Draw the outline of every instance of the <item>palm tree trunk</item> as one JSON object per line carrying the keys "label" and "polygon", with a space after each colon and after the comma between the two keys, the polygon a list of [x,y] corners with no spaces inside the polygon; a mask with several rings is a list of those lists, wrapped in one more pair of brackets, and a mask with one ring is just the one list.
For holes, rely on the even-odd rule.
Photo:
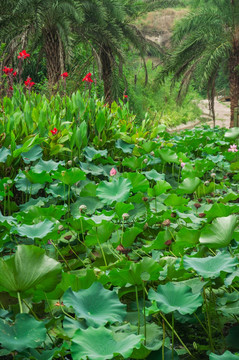
{"label": "palm tree trunk", "polygon": [[110,104],[111,104],[113,100],[112,97],[112,87],[113,67],[113,56],[110,47],[102,45],[100,52],[100,58],[102,66],[102,77],[104,84],[104,89],[105,101]]}
{"label": "palm tree trunk", "polygon": [[238,107],[239,97],[239,39],[234,38],[233,43],[233,47],[232,54],[229,60],[229,67],[230,75],[229,73],[230,88],[231,108],[231,116],[230,127],[234,127],[234,118],[235,108]]}
{"label": "palm tree trunk", "polygon": [[49,83],[49,87],[52,91],[56,83],[59,81],[61,72],[61,64],[60,43],[58,34],[56,30],[54,29],[48,30],[50,29],[46,29],[44,32],[44,48],[46,56],[47,68],[47,74]]}

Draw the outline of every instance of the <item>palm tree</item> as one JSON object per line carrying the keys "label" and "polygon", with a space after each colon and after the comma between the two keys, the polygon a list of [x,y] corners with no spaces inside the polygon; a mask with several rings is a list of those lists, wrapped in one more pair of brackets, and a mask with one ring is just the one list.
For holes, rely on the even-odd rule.
{"label": "palm tree", "polygon": [[[173,81],[182,77],[179,97],[183,96],[186,92],[190,82],[195,74],[201,77],[201,85],[206,85],[212,98],[214,93],[214,87],[215,81],[218,71],[221,66],[226,64],[229,71],[229,78],[231,105],[231,119],[230,126],[234,126],[234,110],[238,106],[239,96],[239,4],[238,0],[208,0],[204,6],[197,7],[177,24],[174,31],[172,46],[172,50],[165,59],[165,67],[162,73],[160,74],[161,80],[169,73],[173,73]],[[200,0],[196,0],[200,3]]]}
{"label": "palm tree", "polygon": [[[16,1],[14,0],[15,5],[12,11],[8,15],[4,17],[1,23],[1,28],[5,27],[5,40],[19,39],[23,39],[30,44],[32,48],[41,46],[46,58],[47,73],[50,87],[52,88],[58,81],[64,66],[65,49],[70,47],[71,41],[71,25],[73,20],[79,24],[83,21],[83,14],[79,5],[78,7],[73,0],[22,0]],[[17,44],[22,41],[18,41]]]}

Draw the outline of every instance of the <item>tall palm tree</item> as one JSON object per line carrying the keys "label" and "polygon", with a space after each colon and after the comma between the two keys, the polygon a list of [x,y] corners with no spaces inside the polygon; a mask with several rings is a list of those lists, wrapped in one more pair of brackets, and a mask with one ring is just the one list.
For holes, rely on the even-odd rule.
{"label": "tall palm tree", "polygon": [[[64,58],[65,48],[70,45],[71,39],[71,25],[73,20],[79,24],[83,21],[83,14],[79,5],[77,6],[74,0],[22,0],[16,1],[14,0],[14,9],[3,19],[1,28],[5,25],[5,38],[11,39],[24,37],[31,47],[42,45],[42,49],[45,54],[46,60],[48,78],[50,87],[53,87],[59,79],[63,67],[62,64]],[[11,2],[11,0],[4,0],[7,2]],[[6,29],[9,33],[6,34]]]}
{"label": "tall palm tree", "polygon": [[173,37],[172,50],[165,60],[165,67],[163,71],[160,75],[161,79],[169,73],[174,73],[173,80],[182,79],[179,97],[185,93],[191,80],[195,74],[201,77],[201,84],[208,87],[210,95],[214,93],[213,88],[218,71],[222,64],[227,66],[229,71],[229,78],[231,105],[231,119],[230,126],[234,126],[234,110],[238,106],[239,96],[239,0],[208,0],[203,2],[207,6],[201,5],[203,1],[197,0],[200,6],[196,8],[192,11],[176,25]]}

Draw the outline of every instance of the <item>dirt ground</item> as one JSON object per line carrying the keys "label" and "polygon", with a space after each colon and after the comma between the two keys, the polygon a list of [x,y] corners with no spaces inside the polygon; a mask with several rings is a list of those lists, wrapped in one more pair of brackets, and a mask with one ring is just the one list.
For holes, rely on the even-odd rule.
{"label": "dirt ground", "polygon": [[[213,123],[211,114],[209,112],[208,100],[201,100],[198,105],[202,110],[202,114],[201,118],[197,120],[192,122],[188,122],[187,124],[182,124],[176,127],[169,130],[170,132],[191,129],[196,126],[200,126],[202,124],[207,124],[211,127],[213,127]],[[230,124],[230,102],[221,102],[216,99],[215,100],[215,109],[216,121],[216,125],[223,127],[229,128]]]}

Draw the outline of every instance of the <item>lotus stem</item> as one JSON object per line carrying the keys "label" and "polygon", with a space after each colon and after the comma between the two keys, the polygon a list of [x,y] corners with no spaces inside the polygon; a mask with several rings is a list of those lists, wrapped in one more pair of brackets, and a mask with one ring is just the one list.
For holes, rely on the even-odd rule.
{"label": "lotus stem", "polygon": [[140,310],[139,306],[138,293],[138,288],[136,284],[135,287],[136,302],[138,314],[138,336],[140,333]]}
{"label": "lotus stem", "polygon": [[20,293],[18,291],[17,294],[18,300],[20,312],[22,315],[23,311],[21,299]]}

